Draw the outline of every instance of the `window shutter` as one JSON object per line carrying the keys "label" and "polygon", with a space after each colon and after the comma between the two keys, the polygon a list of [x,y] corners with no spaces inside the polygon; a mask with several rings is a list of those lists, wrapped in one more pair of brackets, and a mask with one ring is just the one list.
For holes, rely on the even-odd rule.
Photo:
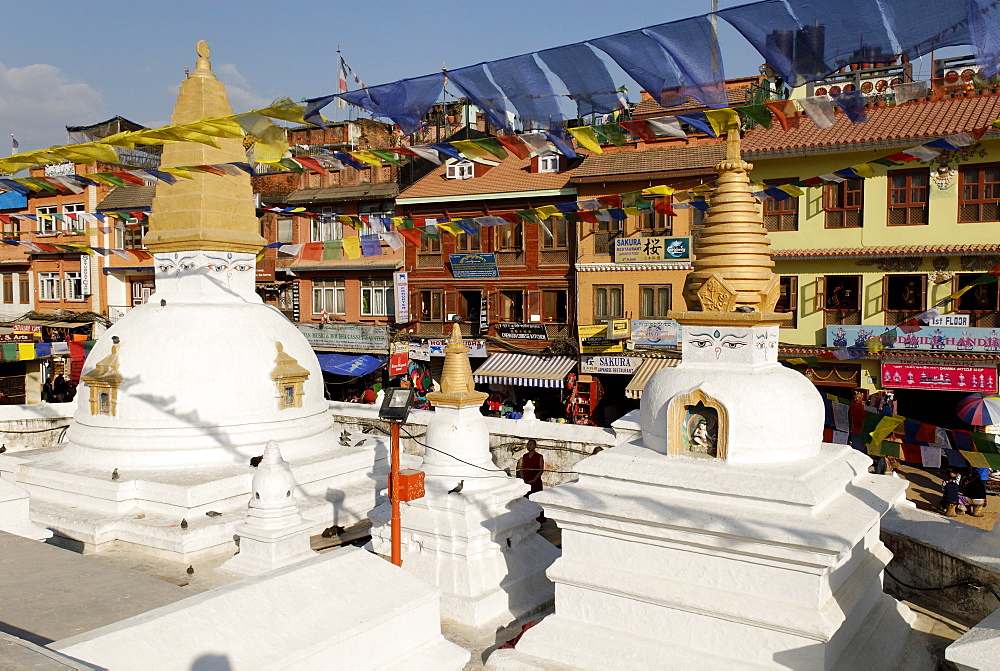
{"label": "window shutter", "polygon": [[814,285],[815,290],[814,299],[814,306],[816,311],[826,310],[826,276],[816,278]]}

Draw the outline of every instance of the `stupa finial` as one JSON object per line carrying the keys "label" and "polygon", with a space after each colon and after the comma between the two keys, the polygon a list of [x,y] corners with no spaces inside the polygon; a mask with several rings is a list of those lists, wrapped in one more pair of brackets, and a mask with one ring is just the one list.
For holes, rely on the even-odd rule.
{"label": "stupa finial", "polygon": [[688,308],[688,312],[672,313],[672,317],[684,323],[701,323],[732,324],[737,322],[770,323],[778,324],[790,316],[774,312],[780,289],[778,279],[772,271],[774,264],[759,205],[753,194],[749,176],[754,166],[741,158],[739,128],[734,125],[727,128],[726,158],[714,167],[719,176],[694,249],[696,258],[686,279],[684,295]]}
{"label": "stupa finial", "polygon": [[[260,235],[249,174],[231,176],[192,172],[189,179],[180,180],[171,185],[161,182],[157,184],[149,219],[149,230],[143,243],[153,253],[189,251],[216,251],[257,253],[266,242]],[[212,72],[209,59],[210,49],[206,41],[200,41],[196,48],[198,58],[195,71],[181,82],[171,122],[176,125],[194,123],[204,119],[232,115],[232,110],[225,87]],[[163,147],[160,167],[171,167],[246,162],[246,153],[241,138],[219,138],[214,140],[216,146],[191,141],[172,143]]]}
{"label": "stupa finial", "polygon": [[433,406],[444,405],[461,407],[481,405],[489,394],[476,391],[468,355],[469,350],[464,344],[459,323],[455,322],[453,326],[451,338],[445,348],[445,360],[441,380],[441,391],[428,394],[427,399]]}

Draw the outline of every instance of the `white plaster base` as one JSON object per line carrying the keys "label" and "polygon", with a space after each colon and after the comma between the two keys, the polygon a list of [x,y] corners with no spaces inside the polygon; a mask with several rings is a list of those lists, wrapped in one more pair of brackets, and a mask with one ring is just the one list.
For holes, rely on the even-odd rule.
{"label": "white plaster base", "polygon": [[53,643],[49,647],[77,659],[109,669],[194,669],[239,671],[265,669],[383,669],[443,671],[462,669],[470,657],[469,653],[442,638],[437,591],[374,555],[356,548],[342,548],[264,575],[248,578],[95,630]]}
{"label": "white plaster base", "polygon": [[945,649],[945,658],[961,671],[987,671],[991,669],[995,669],[1000,661],[1000,610],[996,610],[968,631]]}
{"label": "white plaster base", "polygon": [[235,525],[235,530],[239,537],[239,553],[219,567],[221,570],[241,575],[258,575],[311,558],[317,554],[310,548],[310,533],[311,523],[305,522],[298,525],[279,530],[263,530],[252,527],[245,523]]}
{"label": "white plaster base", "polygon": [[[553,599],[553,587],[544,572],[559,555],[558,549],[537,533],[540,507],[522,496],[528,489],[524,482],[501,476],[497,479],[466,481],[462,494],[448,494],[446,490],[458,483],[454,478],[428,482],[426,497],[401,504],[402,552],[402,569],[441,589],[441,617],[475,627],[502,625],[545,606]],[[390,505],[387,501],[372,511],[372,548],[379,554],[389,557],[391,548]]]}
{"label": "white plaster base", "polygon": [[32,523],[30,519],[29,496],[27,492],[0,477],[0,530],[27,538],[38,540],[45,540],[52,537],[53,533],[49,530]]}
{"label": "white plaster base", "polygon": [[781,464],[733,464],[722,460],[664,456],[631,442],[578,463],[580,479],[534,496],[562,530],[563,556],[547,571],[556,586],[556,612],[523,635],[516,649],[496,651],[486,665],[493,669],[690,669],[695,668],[894,669],[909,638],[912,613],[882,592],[881,572],[892,556],[879,540],[879,519],[906,491],[902,480],[867,474],[868,458],[846,446],[823,445],[815,457]]}
{"label": "white plaster base", "polygon": [[[123,546],[174,561],[188,563],[198,558],[235,552],[235,526],[245,519],[254,468],[246,464],[132,470],[119,468],[119,479],[113,482],[109,471],[84,468],[60,460],[60,447],[0,455],[0,474],[28,491],[30,497],[32,521],[54,530],[60,543],[82,552],[99,552]],[[331,525],[350,526],[364,521],[374,505],[378,480],[384,478],[386,449],[380,438],[369,437],[362,447],[336,447],[323,454],[291,462],[301,514],[315,535]],[[206,517],[208,510],[223,513],[217,517]],[[188,529],[179,528],[182,518],[188,521]]]}

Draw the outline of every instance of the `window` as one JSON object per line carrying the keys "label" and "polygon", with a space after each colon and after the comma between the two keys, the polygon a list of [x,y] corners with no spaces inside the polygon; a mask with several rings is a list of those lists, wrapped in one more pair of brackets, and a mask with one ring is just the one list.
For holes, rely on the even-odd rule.
{"label": "window", "polygon": [[538,173],[556,173],[560,172],[559,167],[560,162],[559,160],[560,156],[554,154],[539,156],[538,161]]}
{"label": "window", "polygon": [[[769,231],[794,231],[798,229],[798,198],[790,196],[781,200],[768,196],[763,199],[762,208],[762,213],[765,229]],[[779,186],[788,182],[784,180],[772,182],[767,182],[767,186]]]}
{"label": "window", "polygon": [[595,255],[606,254],[613,255],[615,247],[614,239],[620,236],[621,233],[622,221],[599,221],[594,225],[594,251]]}
{"label": "window", "polygon": [[124,249],[140,249],[144,248],[142,242],[143,238],[148,230],[148,223],[139,223],[138,220],[130,219],[124,225],[120,224],[116,224],[114,228],[115,236],[115,244],[117,248]]}
{"label": "window", "polygon": [[500,250],[519,251],[523,250],[523,223],[512,223],[497,228],[497,247]]}
{"label": "window", "polygon": [[82,289],[82,273],[79,271],[67,271],[64,278],[65,296],[65,300],[80,301],[85,299]]}
{"label": "window", "polygon": [[971,166],[960,169],[960,187],[959,222],[987,222],[1000,221],[1000,165],[988,165],[984,166]]}
{"label": "window", "polygon": [[63,211],[65,223],[65,230],[73,232],[82,233],[86,231],[86,223],[84,219],[81,215],[85,212],[85,206],[82,204],[68,204],[63,206]]}
{"label": "window", "polygon": [[637,230],[641,236],[646,237],[668,236],[672,235],[672,217],[664,213],[657,212],[654,210],[641,210],[641,214],[637,218]]}
{"label": "window", "polygon": [[391,279],[362,279],[361,284],[361,315],[366,316],[387,316],[391,311],[393,292],[393,284]]}
{"label": "window", "polygon": [[441,290],[425,290],[420,292],[420,299],[421,319],[425,321],[443,321],[443,294]]}
{"label": "window", "polygon": [[499,297],[500,321],[518,323],[523,321],[524,296],[523,291],[515,290],[499,291]]}
{"label": "window", "polygon": [[926,275],[886,275],[883,279],[883,307],[886,325],[897,325],[925,310],[926,296]]}
{"label": "window", "polygon": [[863,180],[852,180],[836,183],[828,183],[825,187],[825,228],[853,228],[862,226]]}
{"label": "window", "polygon": [[289,217],[285,218],[278,218],[277,223],[277,228],[278,232],[276,242],[290,244],[293,242],[293,219]]}
{"label": "window", "polygon": [[462,180],[474,177],[474,167],[471,161],[460,161],[447,166],[446,178],[451,179],[457,179]]}
{"label": "window", "polygon": [[12,274],[3,274],[3,303],[11,304],[14,303],[14,278]]}
{"label": "window", "polygon": [[323,207],[320,212],[320,216],[311,220],[311,242],[321,242],[343,238],[343,224],[335,217],[332,207]]}
{"label": "window", "polygon": [[568,221],[563,217],[553,217],[548,219],[544,222],[544,226],[548,228],[549,233],[540,228],[539,232],[541,249],[548,251],[557,250],[563,250],[568,248]]}
{"label": "window", "polygon": [[595,320],[604,320],[623,317],[622,300],[622,286],[618,285],[614,286],[594,286],[594,316]]}
{"label": "window", "polygon": [[916,171],[900,172],[893,172],[888,175],[889,187],[889,204],[887,224],[891,226],[904,225],[914,225],[929,224],[928,209],[929,171],[925,169]]}
{"label": "window", "polygon": [[824,307],[826,315],[826,325],[857,325],[861,323],[861,276],[850,275],[848,276],[826,276],[823,280],[825,294],[821,303]]}
{"label": "window", "polygon": [[795,328],[797,319],[797,307],[798,291],[797,282],[798,278],[794,276],[781,276],[779,279],[779,296],[774,311],[778,313],[791,313],[794,317],[788,322],[784,322],[780,325],[783,327]]}
{"label": "window", "polygon": [[30,303],[31,290],[30,289],[30,280],[27,274],[22,274],[19,279],[19,299],[21,304],[26,304]]}
{"label": "window", "polygon": [[39,299],[51,301],[58,300],[60,296],[59,284],[60,278],[58,272],[38,272],[39,286]]}
{"label": "window", "polygon": [[565,290],[542,290],[542,318],[544,322],[563,323],[567,323],[567,298],[568,292]]}
{"label": "window", "polygon": [[[358,210],[359,216],[364,217],[390,218],[394,216],[393,211],[393,201],[384,202],[366,203],[360,204]],[[369,235],[381,232],[382,228],[377,229],[369,223],[364,223],[358,235]],[[367,221],[363,219],[363,222]]]}
{"label": "window", "polygon": [[660,286],[640,286],[640,317],[644,319],[661,319],[666,317],[671,308],[672,293],[670,284]]}
{"label": "window", "polygon": [[1000,325],[1000,317],[997,313],[998,307],[998,283],[974,285],[974,281],[982,276],[981,274],[957,274],[955,280],[955,291],[972,285],[972,288],[967,291],[958,299],[955,311],[969,314],[971,326],[980,327],[995,327]]}
{"label": "window", "polygon": [[345,281],[341,279],[334,279],[330,280],[313,280],[312,284],[313,296],[312,314],[320,314],[324,312],[328,314],[342,315],[346,314]]}
{"label": "window", "polygon": [[57,221],[54,215],[58,212],[58,207],[54,206],[45,206],[36,208],[36,215],[38,218],[38,229],[41,234],[54,234],[58,232]]}
{"label": "window", "polygon": [[482,250],[482,232],[477,228],[475,234],[463,233],[455,236],[455,248],[457,252],[477,252]]}
{"label": "window", "polygon": [[432,254],[440,253],[441,247],[440,234],[434,237],[430,236],[425,233],[421,233],[420,238],[421,240],[420,253],[425,254],[431,253]]}

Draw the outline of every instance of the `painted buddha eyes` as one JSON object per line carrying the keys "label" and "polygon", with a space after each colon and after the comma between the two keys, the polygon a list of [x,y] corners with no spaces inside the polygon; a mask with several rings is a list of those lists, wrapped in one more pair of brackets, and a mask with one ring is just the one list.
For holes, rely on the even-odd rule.
{"label": "painted buddha eyes", "polygon": [[251,270],[252,266],[246,263],[241,263],[234,266],[235,270],[243,272],[246,271]]}
{"label": "painted buddha eyes", "polygon": [[208,264],[207,267],[214,272],[222,272],[226,270],[227,266],[223,264]]}
{"label": "painted buddha eyes", "polygon": [[688,343],[697,348],[703,348],[710,347],[713,343],[709,340],[690,340]]}

